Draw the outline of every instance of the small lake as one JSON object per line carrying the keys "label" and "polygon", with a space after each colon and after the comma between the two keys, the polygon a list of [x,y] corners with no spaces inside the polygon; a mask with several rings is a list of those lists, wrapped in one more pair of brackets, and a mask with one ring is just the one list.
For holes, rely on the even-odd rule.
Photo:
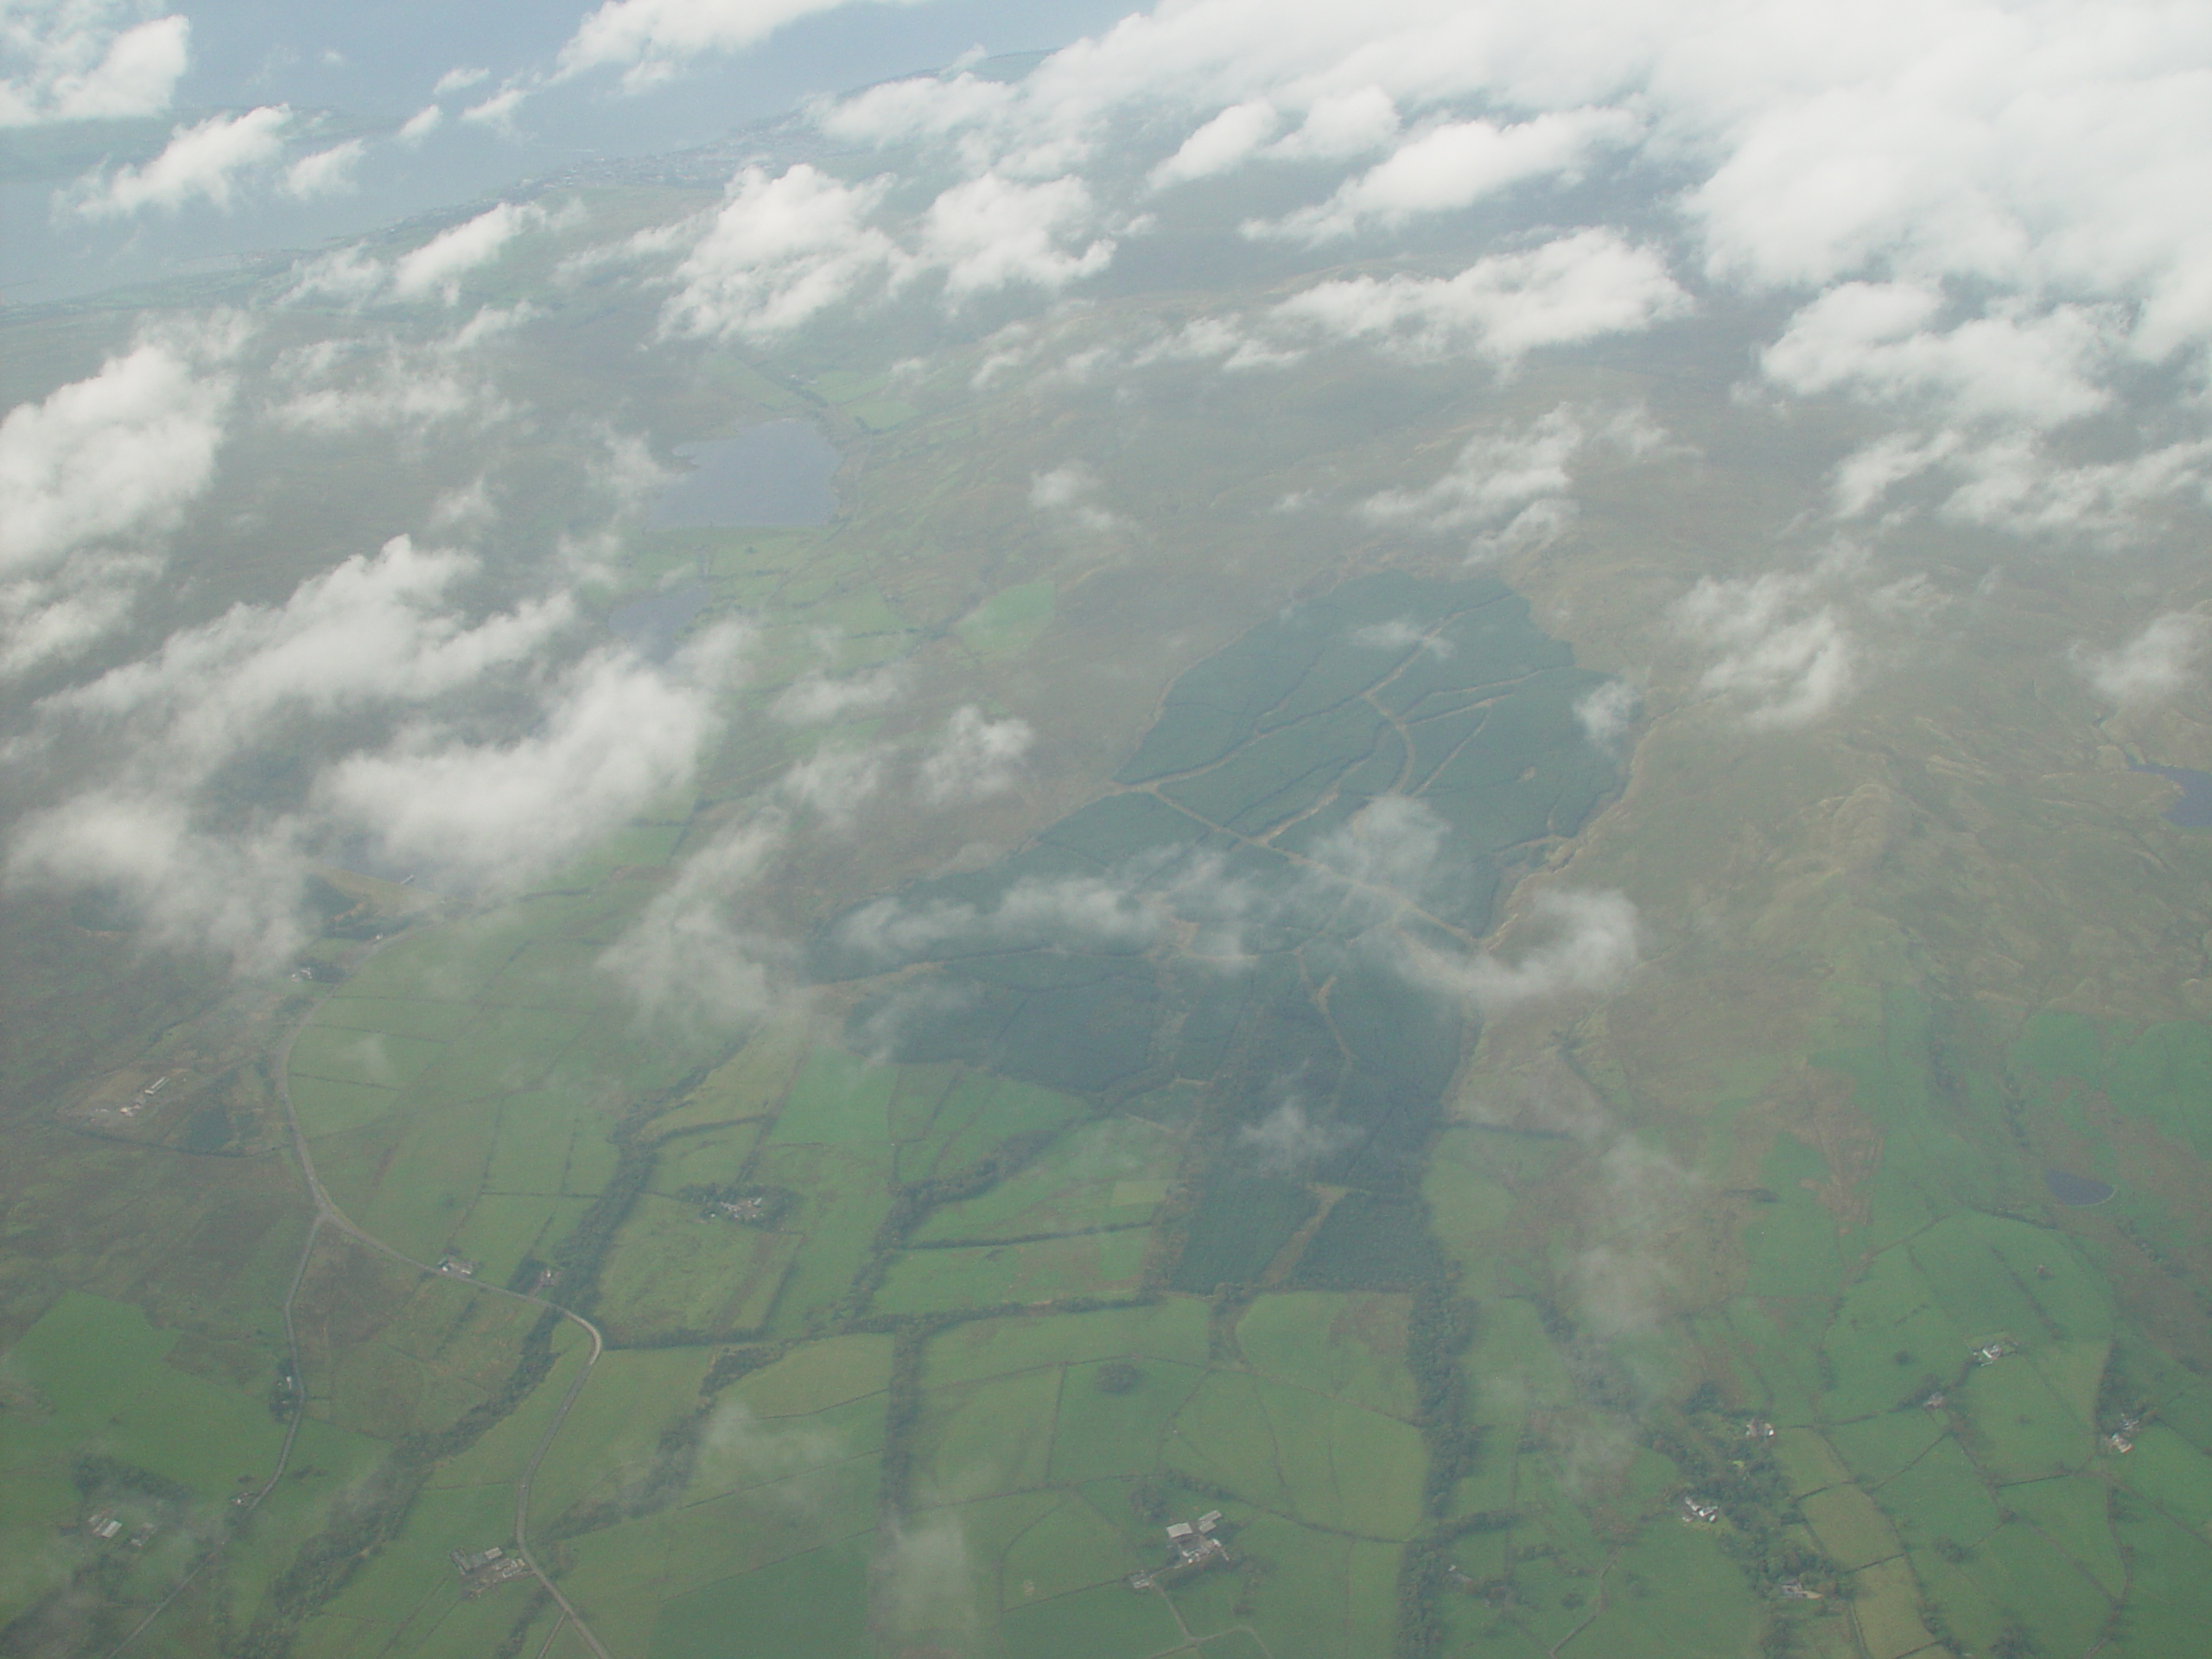
{"label": "small lake", "polygon": [[693,582],[617,607],[607,617],[607,626],[650,661],[662,663],[671,655],[684,629],[710,601],[713,590],[704,582]]}
{"label": "small lake", "polygon": [[2059,1204],[2070,1207],[2092,1207],[2113,1197],[2116,1190],[2112,1185],[2093,1178],[2058,1170],[2047,1170],[2044,1178],[2047,1188]]}
{"label": "small lake", "polygon": [[829,485],[842,458],[811,423],[794,418],[751,426],[734,436],[678,444],[674,454],[691,469],[671,484],[653,507],[647,526],[654,529],[797,527],[826,524],[836,505]]}
{"label": "small lake", "polygon": [[2157,774],[2177,784],[2183,791],[2181,799],[2164,814],[2169,821],[2185,828],[2212,828],[2212,772],[2138,762],[2131,760],[2127,762],[2130,771]]}

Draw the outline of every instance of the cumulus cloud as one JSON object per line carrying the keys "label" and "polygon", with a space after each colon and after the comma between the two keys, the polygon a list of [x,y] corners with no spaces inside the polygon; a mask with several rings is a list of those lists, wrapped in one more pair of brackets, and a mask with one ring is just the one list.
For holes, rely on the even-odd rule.
{"label": "cumulus cloud", "polygon": [[443,73],[433,86],[432,96],[440,99],[470,88],[489,79],[490,70],[480,67],[463,67],[458,66]]}
{"label": "cumulus cloud", "polygon": [[683,861],[672,881],[650,900],[639,918],[598,960],[598,968],[620,982],[646,1017],[684,1026],[721,1027],[767,1012],[791,993],[787,947],[742,925],[741,906],[785,845],[788,825],[773,815],[727,830]]}
{"label": "cumulus cloud", "polygon": [[1120,528],[1125,520],[1096,501],[1102,484],[1094,470],[1082,462],[1069,462],[1033,476],[1029,499],[1033,510],[1049,519],[1096,534]]}
{"label": "cumulus cloud", "polygon": [[302,201],[354,189],[353,172],[365,151],[365,141],[354,138],[301,158],[286,168],[284,192]]}
{"label": "cumulus cloud", "polygon": [[1959,419],[1993,418],[2039,427],[2060,423],[2104,408],[2111,398],[2097,375],[2119,343],[2115,313],[2065,305],[2037,314],[2023,304],[1999,305],[1993,315],[1969,318],[1947,328],[1932,327],[1946,306],[1940,292],[1916,283],[1852,282],[1830,289],[1796,315],[1783,336],[1764,352],[1760,364],[1768,380],[1799,394],[1845,391],[1873,401],[1937,401]]}
{"label": "cumulus cloud", "polygon": [[924,257],[928,263],[944,268],[946,293],[952,300],[1020,283],[1055,290],[1105,268],[1116,245],[1106,237],[1084,241],[1096,217],[1090,190],[1082,180],[1071,175],[1029,185],[992,173],[951,188],[939,195],[928,211],[923,233]]}
{"label": "cumulus cloud", "polygon": [[1486,1014],[1494,1015],[1521,1006],[1564,995],[1593,995],[1611,992],[1624,981],[1640,960],[1640,921],[1635,904],[1618,891],[1549,887],[1539,893],[1513,931],[1533,927],[1546,937],[1510,960],[1496,952],[1455,959],[1424,947],[1415,956],[1417,975],[1442,988],[1471,997]]}
{"label": "cumulus cloud", "polygon": [[1433,534],[1476,529],[1475,551],[1486,555],[1541,545],[1558,537],[1577,512],[1570,493],[1575,462],[1594,450],[1632,459],[1648,457],[1669,447],[1667,435],[1638,408],[1600,418],[1590,410],[1562,405],[1523,426],[1475,435],[1441,477],[1421,490],[1381,492],[1359,504],[1359,514],[1376,524],[1410,524]]}
{"label": "cumulus cloud", "polygon": [[[431,702],[522,665],[571,622],[573,605],[556,594],[469,622],[454,604],[454,590],[476,570],[473,557],[399,539],[302,584],[282,605],[238,605],[212,621],[171,634],[157,652],[41,701],[25,760],[67,753],[71,793],[19,823],[9,855],[8,880],[19,885],[106,886],[132,902],[159,944],[217,949],[246,969],[266,969],[298,944],[300,884],[314,848],[334,835],[404,830],[414,817],[437,817],[444,839],[431,847],[389,832],[394,851],[419,855],[426,867],[486,879],[520,875],[566,845],[569,787],[583,790],[586,833],[603,829],[607,779],[564,760],[559,740],[593,719],[591,674],[572,675],[548,690],[547,735],[508,750],[479,749],[463,776],[442,776],[421,765],[432,748],[418,728],[390,754],[360,750],[337,761],[290,804],[226,805],[216,785],[229,766],[305,721],[329,722]],[[516,773],[533,754],[553,779],[531,798],[550,809],[556,828],[494,823],[486,792],[525,797]],[[671,716],[666,702],[639,698],[628,714]],[[495,863],[493,845],[504,830],[513,832]]]}
{"label": "cumulus cloud", "polygon": [[1155,188],[1214,175],[1231,170],[1249,158],[1275,133],[1282,118],[1271,102],[1262,99],[1234,105],[1224,110],[1195,130],[1172,156],[1154,167],[1149,179]]}
{"label": "cumulus cloud", "polygon": [[121,784],[87,791],[20,823],[8,855],[7,883],[18,889],[37,886],[101,888],[118,893],[131,906],[151,943],[175,949],[213,950],[245,971],[270,971],[305,940],[296,900],[308,868],[296,821],[283,820],[244,832],[210,830],[184,798],[172,793]]}
{"label": "cumulus cloud", "polygon": [[468,626],[448,607],[452,593],[478,569],[474,556],[454,550],[419,548],[404,535],[301,584],[281,606],[236,606],[213,621],[171,634],[156,652],[44,700],[44,715],[135,726],[145,735],[145,754],[168,775],[202,779],[264,734],[279,715],[290,710],[325,716],[376,702],[430,699],[527,657],[570,621],[575,610],[565,594],[532,601]]}
{"label": "cumulus cloud", "polygon": [[1605,334],[1641,331],[1689,309],[1689,301],[1656,250],[1631,244],[1611,229],[1593,228],[1560,238],[1524,252],[1488,256],[1450,278],[1363,276],[1316,284],[1274,308],[1278,321],[1335,338],[1375,342],[1397,355],[1424,360],[1465,353],[1510,364],[1535,348],[1583,341]]}
{"label": "cumulus cloud", "polygon": [[1641,709],[1641,695],[1635,685],[1625,679],[1606,681],[1577,700],[1573,708],[1576,718],[1588,741],[1610,753],[1618,750]]}
{"label": "cumulus cloud", "polygon": [[1408,797],[1384,796],[1374,801],[1315,844],[1309,854],[1314,862],[1362,887],[1384,889],[1415,904],[1422,902],[1439,868],[1449,826],[1427,804]]}
{"label": "cumulus cloud", "polygon": [[39,403],[19,405],[0,421],[0,677],[76,655],[124,620],[141,585],[161,568],[162,543],[213,482],[235,396],[234,359],[246,334],[239,320],[219,314],[194,327],[163,324],[143,330],[137,343],[87,379],[63,385]]}
{"label": "cumulus cloud", "polygon": [[398,128],[397,137],[402,143],[410,145],[417,144],[442,125],[445,118],[443,108],[434,103],[418,111]]}
{"label": "cumulus cloud", "polygon": [[470,219],[443,230],[420,246],[400,257],[392,266],[390,291],[400,300],[416,300],[435,295],[449,306],[456,302],[463,276],[496,260],[517,235],[543,222],[545,213],[537,207],[504,202]]}
{"label": "cumulus cloud", "polygon": [[912,962],[931,955],[1020,949],[1078,942],[1127,948],[1146,944],[1162,936],[1169,925],[1166,917],[1141,897],[1135,874],[1114,878],[1080,876],[1020,881],[988,905],[934,899],[918,904],[890,897],[874,901],[849,914],[838,926],[836,938],[842,947],[877,968]]}
{"label": "cumulus cloud", "polygon": [[2178,499],[2212,506],[2212,439],[2183,440],[2115,461],[2066,464],[2031,437],[2016,434],[1972,448],[1958,448],[1945,461],[1961,480],[1940,509],[1946,518],[2024,536],[2077,537],[2109,546],[2122,546],[2158,533],[2153,507]]}
{"label": "cumulus cloud", "polygon": [[880,1534],[874,1572],[878,1612],[883,1624],[919,1650],[959,1652],[970,1649],[977,1622],[969,1548],[957,1510],[938,1507],[912,1517],[896,1517]]}
{"label": "cumulus cloud", "polygon": [[282,155],[294,115],[288,106],[270,105],[234,116],[218,114],[195,124],[177,127],[165,149],[142,168],[128,165],[81,180],[67,198],[76,213],[91,219],[124,217],[148,208],[173,213],[198,200],[224,210],[231,207],[242,179],[268,171]]}
{"label": "cumulus cloud", "polygon": [[1537,177],[1575,174],[1599,148],[1626,144],[1637,134],[1634,119],[1618,109],[1588,108],[1547,112],[1525,122],[1503,126],[1485,118],[1442,124],[1410,139],[1384,161],[1341,186],[1327,201],[1272,222],[1252,220],[1243,227],[1248,235],[1283,238],[1315,243],[1345,238],[1370,226],[1395,228],[1420,215],[1460,209],[1516,184]]}
{"label": "cumulus cloud", "polygon": [[1236,1138],[1237,1146],[1267,1173],[1301,1175],[1355,1139],[1358,1132],[1346,1125],[1319,1122],[1310,1117],[1303,1103],[1294,1096],[1284,1100],[1260,1122],[1240,1128]]}
{"label": "cumulus cloud", "polygon": [[444,870],[471,882],[511,890],[585,849],[652,802],[690,784],[702,746],[721,724],[717,697],[734,673],[740,635],[717,629],[688,644],[663,669],[617,649],[594,653],[575,666],[552,688],[540,728],[512,741],[476,741],[433,722],[416,724],[385,751],[352,756],[325,771],[317,786],[318,803],[372,834],[386,859]]}
{"label": "cumulus cloud", "polygon": [[938,806],[984,798],[1011,788],[1018,766],[1034,743],[1034,729],[1020,718],[988,719],[977,705],[969,704],[957,709],[922,758],[917,773],[917,790],[924,799]]}
{"label": "cumulus cloud", "polygon": [[[565,79],[602,67],[620,68],[625,90],[639,92],[677,75],[700,59],[741,51],[758,44],[791,22],[850,3],[852,0],[607,0],[585,18],[560,53],[555,79]],[[921,0],[874,0],[874,3],[912,4]]]}
{"label": "cumulus cloud", "polygon": [[2113,650],[2098,651],[2077,644],[2069,653],[2075,669],[2100,696],[2123,708],[2139,707],[2162,701],[2191,683],[2206,642],[2208,620],[2195,612],[2171,612],[2155,618],[2139,633]]}
{"label": "cumulus cloud", "polygon": [[500,132],[512,134],[514,116],[529,92],[525,86],[507,86],[476,104],[465,108],[459,118],[462,121],[491,128]]}
{"label": "cumulus cloud", "polygon": [[1682,631],[1715,652],[1699,680],[1702,690],[1730,704],[1754,730],[1806,725],[1840,705],[1855,689],[1858,648],[1838,607],[1822,596],[1820,573],[1776,572],[1749,579],[1702,578],[1676,606],[1674,617]]}
{"label": "cumulus cloud", "polygon": [[861,805],[877,792],[885,779],[888,754],[885,747],[872,744],[825,747],[788,770],[779,781],[779,791],[791,803],[807,808],[834,828],[848,828]]}
{"label": "cumulus cloud", "polygon": [[196,328],[149,328],[128,353],[111,359],[90,378],[64,385],[39,404],[18,405],[0,422],[0,574],[48,566],[86,543],[137,538],[173,527],[186,505],[205,491],[212,480],[236,383],[229,365],[244,340],[243,326],[234,319],[219,316]]}
{"label": "cumulus cloud", "polygon": [[769,707],[771,718],[786,725],[804,726],[822,724],[893,705],[906,695],[909,679],[902,666],[842,676],[833,676],[817,671],[803,675],[790,684]]}
{"label": "cumulus cloud", "polygon": [[774,176],[758,166],[743,168],[729,182],[724,204],[713,213],[639,233],[626,248],[635,257],[683,248],[661,321],[663,333],[766,340],[787,334],[838,304],[899,292],[926,274],[938,274],[948,308],[982,293],[1020,285],[1053,292],[1104,267],[1115,251],[1112,238],[1092,234],[1098,218],[1087,185],[1071,175],[1031,184],[990,172],[943,190],[911,230],[911,247],[874,222],[893,181],[886,176],[852,185],[803,162]]}
{"label": "cumulus cloud", "polygon": [[851,187],[804,162],[775,177],[756,166],[741,169],[730,181],[724,203],[703,225],[641,234],[634,245],[645,251],[668,245],[673,234],[700,231],[675,273],[676,291],[663,309],[661,326],[665,334],[767,339],[790,331],[900,267],[902,256],[888,235],[866,223],[888,188],[884,180]]}
{"label": "cumulus cloud", "polygon": [[181,14],[130,23],[143,9],[125,0],[20,0],[0,12],[0,60],[7,68],[0,85],[0,128],[20,128],[56,122],[154,116],[164,111],[189,61],[189,23]]}
{"label": "cumulus cloud", "polygon": [[1669,8],[1573,0],[1537,10],[1412,0],[1288,10],[1239,0],[1192,0],[1140,15],[1052,55],[1017,82],[918,76],[817,107],[817,123],[839,142],[936,145],[969,175],[1060,175],[1142,127],[1166,134],[1147,172],[1160,187],[1280,156],[1348,157],[1386,142],[1396,147],[1313,207],[1252,230],[1312,242],[1402,226],[1507,188],[1548,189],[1613,159],[1684,179],[1682,225],[1708,279],[1756,292],[1853,284],[1942,296],[1941,314],[1918,321],[1846,300],[1801,317],[1771,365],[1777,385],[1799,381],[1880,399],[1929,397],[2048,421],[2112,391],[2132,359],[2212,372],[2212,103],[2202,96],[2208,42],[2193,11],[2150,0],[2001,9],[1961,0],[1816,13],[1777,1],[1693,0]]}

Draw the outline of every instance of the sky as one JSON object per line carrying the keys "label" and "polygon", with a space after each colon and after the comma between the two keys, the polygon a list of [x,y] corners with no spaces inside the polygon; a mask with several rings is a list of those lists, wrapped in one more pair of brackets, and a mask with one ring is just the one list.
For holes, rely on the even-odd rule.
{"label": "sky", "polygon": [[[1052,49],[1112,23],[1127,8],[1115,0],[892,0],[879,4],[791,0],[590,7],[580,0],[535,0],[464,7],[408,0],[365,7],[214,0],[163,5],[132,0],[0,0],[0,152],[36,137],[49,144],[103,118],[153,118],[162,128],[198,123],[218,111],[287,111],[287,121],[240,135],[232,148],[283,155],[289,167],[319,153],[333,159],[273,190],[247,191],[128,214],[85,214],[47,181],[0,183],[0,295],[16,304],[64,297],[161,275],[186,261],[315,244],[482,196],[593,157],[653,154],[692,146],[795,108],[803,99],[947,64],[964,55]],[[653,25],[631,33],[587,25],[600,16]],[[84,156],[85,171],[100,161],[99,132]],[[528,95],[504,107],[496,102],[520,87]]]}

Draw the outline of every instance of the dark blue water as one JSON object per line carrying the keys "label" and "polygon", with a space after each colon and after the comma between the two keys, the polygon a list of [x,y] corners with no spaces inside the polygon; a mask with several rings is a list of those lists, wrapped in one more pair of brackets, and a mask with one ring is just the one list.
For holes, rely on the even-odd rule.
{"label": "dark blue water", "polygon": [[713,591],[704,583],[694,582],[620,606],[608,614],[607,626],[652,662],[664,662],[672,653],[685,627],[708,605]]}
{"label": "dark blue water", "polygon": [[674,453],[692,469],[669,486],[654,508],[648,524],[654,529],[804,526],[826,523],[836,505],[829,486],[842,458],[812,424],[791,418],[748,428],[734,437],[679,444]]}
{"label": "dark blue water", "polygon": [[2199,771],[2128,760],[2130,771],[2158,774],[2177,784],[2183,791],[2181,798],[2164,815],[2170,821],[2186,828],[2212,828],[2212,773]]}
{"label": "dark blue water", "polygon": [[2109,1184],[2095,1179],[2059,1170],[2048,1170],[2044,1177],[2047,1187],[2056,1202],[2070,1207],[2089,1207],[2101,1204],[2113,1196],[2116,1189]]}

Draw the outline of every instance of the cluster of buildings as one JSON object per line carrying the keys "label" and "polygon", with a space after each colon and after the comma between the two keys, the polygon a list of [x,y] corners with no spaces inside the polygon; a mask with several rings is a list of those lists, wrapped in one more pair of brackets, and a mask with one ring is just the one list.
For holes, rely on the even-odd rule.
{"label": "cluster of buildings", "polygon": [[754,1223],[764,1219],[767,1212],[768,1198],[764,1193],[739,1198],[713,1202],[708,1205],[701,1218],[704,1220],[725,1219],[745,1223]]}
{"label": "cluster of buildings", "polygon": [[2136,1415],[2123,1414],[2120,1419],[2117,1428],[2105,1437],[2104,1443],[2107,1448],[2113,1453],[2125,1455],[2134,1449],[2134,1436],[2140,1429],[2142,1419]]}
{"label": "cluster of buildings", "polygon": [[1747,1440],[1761,1444],[1773,1441],[1777,1438],[1777,1430],[1772,1423],[1762,1419],[1753,1419],[1746,1423],[1744,1429],[1744,1437]]}
{"label": "cluster of buildings", "polygon": [[2018,1351],[2018,1344],[2006,1338],[1998,1338],[1973,1350],[1973,1357],[1975,1363],[1984,1365],[1993,1363],[2003,1357]]}
{"label": "cluster of buildings", "polygon": [[1164,1528],[1173,1556],[1165,1567],[1135,1573],[1126,1581],[1131,1590],[1141,1592],[1187,1571],[1201,1570],[1217,1562],[1227,1563],[1228,1558],[1224,1543],[1216,1532],[1223,1519],[1223,1512],[1214,1510],[1198,1516],[1192,1522],[1175,1522]]}
{"label": "cluster of buildings", "polygon": [[461,1278],[474,1278],[477,1272],[479,1264],[473,1260],[449,1251],[441,1256],[437,1268],[437,1272]]}
{"label": "cluster of buildings", "polygon": [[453,1551],[449,1556],[466,1595],[473,1599],[505,1582],[527,1574],[531,1569],[519,1556],[508,1554],[502,1547],[494,1546],[479,1552]]}
{"label": "cluster of buildings", "polygon": [[120,1108],[120,1115],[127,1118],[135,1117],[153,1103],[174,1074],[165,1073],[139,1091],[132,1101]]}
{"label": "cluster of buildings", "polygon": [[1714,1524],[1719,1521],[1721,1513],[1719,1504],[1700,1499],[1691,1494],[1685,1494],[1681,1501],[1681,1518],[1688,1524]]}
{"label": "cluster of buildings", "polygon": [[[87,1535],[101,1541],[112,1541],[124,1531],[126,1522],[111,1509],[101,1509],[86,1517],[84,1529]],[[141,1550],[159,1529],[157,1522],[146,1522],[135,1529],[124,1541],[127,1548]]]}

